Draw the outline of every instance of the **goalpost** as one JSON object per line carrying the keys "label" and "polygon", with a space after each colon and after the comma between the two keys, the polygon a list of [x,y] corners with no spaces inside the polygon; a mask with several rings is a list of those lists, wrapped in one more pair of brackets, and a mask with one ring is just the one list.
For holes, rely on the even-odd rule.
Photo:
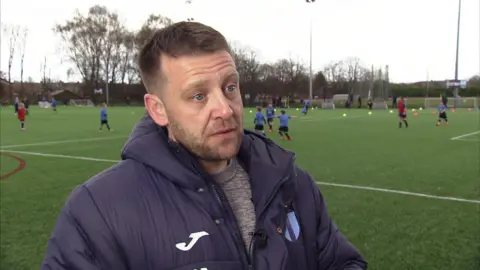
{"label": "goalpost", "polygon": [[40,108],[44,108],[46,109],[51,107],[50,103],[45,101],[40,101],[39,100],[38,105]]}
{"label": "goalpost", "polygon": [[333,100],[329,99],[330,100],[322,101],[321,106],[322,109],[335,109],[335,104]]}
{"label": "goalpost", "polygon": [[384,100],[375,100],[372,105],[372,109],[383,109],[388,110],[388,105],[386,101]]}
{"label": "goalpost", "polygon": [[[478,99],[475,97],[460,97],[456,98],[448,98],[447,105],[449,107],[460,108],[464,108],[479,109],[478,103]],[[429,97],[431,98],[425,98],[424,106],[427,109],[437,108],[441,102],[441,98],[433,98]]]}
{"label": "goalpost", "polygon": [[74,106],[81,107],[83,106],[88,107],[92,107],[96,106],[94,104],[91,100],[87,99],[71,99],[69,103],[69,105]]}

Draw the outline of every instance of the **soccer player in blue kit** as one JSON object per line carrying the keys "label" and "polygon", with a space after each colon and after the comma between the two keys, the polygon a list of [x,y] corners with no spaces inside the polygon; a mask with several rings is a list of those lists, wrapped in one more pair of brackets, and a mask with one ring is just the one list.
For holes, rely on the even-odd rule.
{"label": "soccer player in blue kit", "polygon": [[288,132],[289,132],[288,123],[290,118],[294,118],[297,116],[292,116],[286,115],[285,110],[281,110],[281,115],[277,116],[279,118],[280,122],[279,129],[278,131],[280,135],[282,140],[284,139],[284,134],[289,142],[291,139]]}
{"label": "soccer player in blue kit", "polygon": [[263,134],[264,135],[265,135],[264,128],[264,124],[267,122],[262,112],[262,107],[260,106],[257,107],[257,112],[254,119],[255,129],[255,131]]}
{"label": "soccer player in blue kit", "polygon": [[100,118],[101,122],[100,125],[100,129],[98,130],[102,131],[103,125],[107,125],[106,126],[109,132],[110,131],[111,131],[108,121],[107,108],[107,104],[103,102],[102,107],[100,114]]}
{"label": "soccer player in blue kit", "polygon": [[56,104],[57,105],[55,98],[52,98],[51,102],[51,106],[54,112],[57,112]]}
{"label": "soccer player in blue kit", "polygon": [[444,102],[442,101],[439,106],[438,109],[439,112],[438,116],[438,120],[436,126],[438,126],[440,125],[442,120],[443,120],[445,125],[448,125],[448,121],[446,113],[447,108]]}
{"label": "soccer player in blue kit", "polygon": [[272,132],[272,124],[275,117],[275,110],[272,105],[273,104],[269,104],[267,108],[266,107],[266,112],[267,122],[269,126],[269,132]]}

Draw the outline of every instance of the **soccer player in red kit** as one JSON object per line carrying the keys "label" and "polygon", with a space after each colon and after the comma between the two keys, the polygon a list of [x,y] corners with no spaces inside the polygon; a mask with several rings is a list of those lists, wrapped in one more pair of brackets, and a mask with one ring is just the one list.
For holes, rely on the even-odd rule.
{"label": "soccer player in red kit", "polygon": [[25,129],[24,124],[25,120],[25,116],[26,112],[24,103],[20,103],[19,106],[17,116],[18,114],[18,119],[20,120],[21,126],[21,131],[24,131]]}
{"label": "soccer player in red kit", "polygon": [[398,107],[399,121],[399,128],[403,127],[402,126],[402,122],[406,124],[405,125],[408,129],[408,123],[406,119],[407,117],[407,113],[404,98],[402,97],[398,103]]}

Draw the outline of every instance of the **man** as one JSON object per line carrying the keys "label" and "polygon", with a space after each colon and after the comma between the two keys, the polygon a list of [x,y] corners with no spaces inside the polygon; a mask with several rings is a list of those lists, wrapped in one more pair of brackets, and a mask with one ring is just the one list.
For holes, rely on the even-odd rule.
{"label": "man", "polygon": [[75,189],[61,212],[48,246],[42,269],[146,269],[186,269],[231,270],[250,269],[261,270],[366,269],[366,263],[358,252],[339,231],[328,215],[323,198],[312,177],[294,164],[295,156],[261,135],[243,129],[243,108],[239,85],[239,78],[229,46],[224,36],[212,28],[196,22],[180,22],[157,31],[139,52],[139,65],[143,82],[147,90],[144,101],[148,113],[134,129],[122,152],[122,161]]}
{"label": "man", "polygon": [[443,105],[447,108],[448,108],[447,106],[448,98],[446,94],[447,93],[442,93],[440,99],[441,97],[441,101]]}
{"label": "man", "polygon": [[397,108],[398,107],[397,102],[397,97],[398,96],[394,95],[392,97],[392,108]]}
{"label": "man", "polygon": [[15,97],[14,104],[15,115],[19,114],[18,113],[19,105],[20,102],[18,97]]}
{"label": "man", "polygon": [[373,104],[373,102],[371,98],[369,98],[367,102],[367,103],[369,110],[372,110]]}
{"label": "man", "polygon": [[399,102],[398,103],[398,108],[399,124],[399,128],[402,128],[402,122],[404,123],[406,128],[408,128],[408,123],[406,119],[407,118],[406,103],[406,102],[403,97],[401,97]]}
{"label": "man", "polygon": [[26,115],[29,115],[29,107],[30,103],[27,97],[25,97],[23,101],[26,113]]}

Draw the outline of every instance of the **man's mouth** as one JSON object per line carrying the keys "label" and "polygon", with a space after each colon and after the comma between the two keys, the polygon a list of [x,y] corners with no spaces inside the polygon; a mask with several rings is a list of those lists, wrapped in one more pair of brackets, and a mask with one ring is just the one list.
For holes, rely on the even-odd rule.
{"label": "man's mouth", "polygon": [[225,128],[227,129],[222,129],[215,132],[213,135],[217,135],[229,133],[234,131],[236,129],[232,128]]}

